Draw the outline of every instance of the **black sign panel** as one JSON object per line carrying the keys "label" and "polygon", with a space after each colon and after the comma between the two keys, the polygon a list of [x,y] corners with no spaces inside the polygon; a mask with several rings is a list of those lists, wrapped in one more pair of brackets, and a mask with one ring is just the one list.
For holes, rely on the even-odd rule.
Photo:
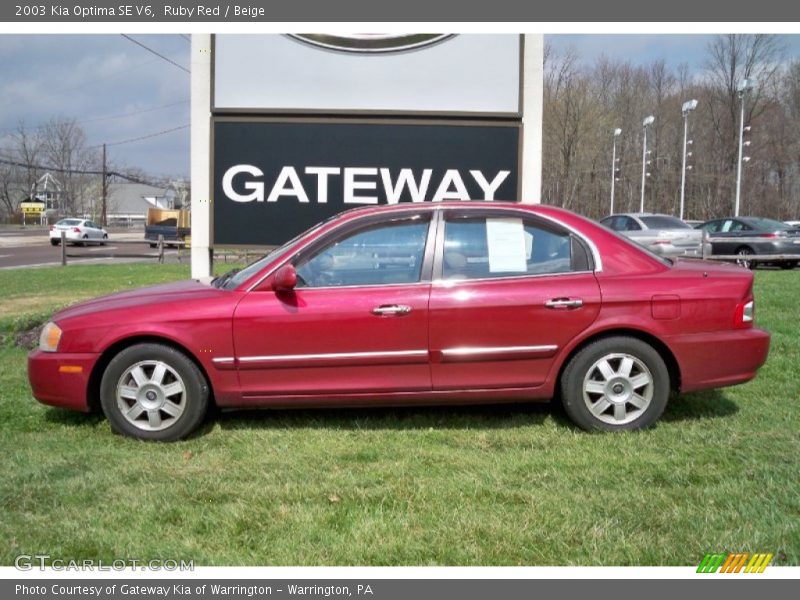
{"label": "black sign panel", "polygon": [[518,200],[518,155],[520,131],[518,125],[407,124],[284,122],[217,120],[214,124],[213,244],[218,245],[261,245],[280,244],[332,215],[356,206],[450,200]]}

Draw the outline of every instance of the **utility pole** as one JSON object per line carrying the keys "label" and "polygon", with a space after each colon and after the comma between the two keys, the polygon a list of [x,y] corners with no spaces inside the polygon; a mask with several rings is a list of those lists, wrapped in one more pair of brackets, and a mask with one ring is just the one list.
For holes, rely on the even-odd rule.
{"label": "utility pole", "polygon": [[743,140],[745,112],[745,98],[748,91],[753,89],[756,83],[753,79],[744,79],[738,87],[737,90],[741,105],[741,112],[739,128],[738,153],[736,188],[735,205],[734,216],[739,216],[740,206],[743,154]]}
{"label": "utility pole", "polygon": [[645,190],[647,171],[647,127],[654,122],[655,117],[651,115],[643,119],[643,147],[641,193],[640,212],[644,213]]}
{"label": "utility pole", "polygon": [[104,142],[102,149],[102,207],[101,222],[103,227],[107,227],[107,175],[106,152],[106,145]]}
{"label": "utility pole", "polygon": [[685,199],[685,185],[687,153],[688,133],[688,119],[689,113],[697,107],[698,101],[694,99],[683,103],[682,108],[682,112],[684,119],[683,157],[682,162],[681,188],[679,217],[682,221],[684,217]]}
{"label": "utility pole", "polygon": [[611,185],[611,192],[610,215],[614,213],[614,206],[615,184],[617,167],[616,166],[617,161],[616,154],[616,144],[617,138],[622,132],[621,128],[616,128],[613,133],[612,156]]}

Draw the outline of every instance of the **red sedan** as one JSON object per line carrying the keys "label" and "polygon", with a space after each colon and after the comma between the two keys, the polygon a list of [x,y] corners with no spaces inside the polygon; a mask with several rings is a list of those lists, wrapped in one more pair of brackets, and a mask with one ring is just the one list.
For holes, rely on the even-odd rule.
{"label": "red sedan", "polygon": [[296,407],[456,404],[542,400],[559,397],[574,422],[584,429],[621,430],[648,427],[663,413],[670,391],[689,391],[738,384],[752,379],[768,355],[769,334],[754,327],[753,274],[740,267],[693,259],[663,259],[594,222],[556,207],[498,203],[444,203],[360,208],[328,220],[243,269],[207,282],[191,280],[110,295],[61,310],[43,330],[39,348],[29,355],[29,376],[35,398],[46,404],[84,411],[102,409],[115,431],[144,439],[173,440],[186,436],[200,424],[209,406],[285,408]]}

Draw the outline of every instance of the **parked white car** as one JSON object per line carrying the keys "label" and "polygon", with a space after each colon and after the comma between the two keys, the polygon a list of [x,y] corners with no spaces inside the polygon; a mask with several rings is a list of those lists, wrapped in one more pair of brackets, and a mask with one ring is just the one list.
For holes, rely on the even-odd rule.
{"label": "parked white car", "polygon": [[76,244],[99,243],[103,245],[108,238],[108,232],[90,220],[75,218],[67,218],[59,220],[56,224],[50,226],[49,236],[51,245],[55,246],[60,244],[61,240],[61,232],[64,231],[66,241]]}

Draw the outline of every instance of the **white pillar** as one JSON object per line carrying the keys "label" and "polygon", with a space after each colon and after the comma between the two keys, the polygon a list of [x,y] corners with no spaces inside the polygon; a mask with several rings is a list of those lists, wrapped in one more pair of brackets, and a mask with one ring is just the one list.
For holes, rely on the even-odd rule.
{"label": "white pillar", "polygon": [[522,126],[521,203],[536,204],[541,203],[542,155],[543,115],[543,97],[544,75],[543,70],[544,48],[544,36],[540,34],[524,34],[524,53],[522,91],[523,89]]}
{"label": "white pillar", "polygon": [[192,34],[191,51],[191,231],[191,278],[208,277],[212,272],[212,255],[210,247],[211,205],[210,137],[211,65],[211,34]]}

